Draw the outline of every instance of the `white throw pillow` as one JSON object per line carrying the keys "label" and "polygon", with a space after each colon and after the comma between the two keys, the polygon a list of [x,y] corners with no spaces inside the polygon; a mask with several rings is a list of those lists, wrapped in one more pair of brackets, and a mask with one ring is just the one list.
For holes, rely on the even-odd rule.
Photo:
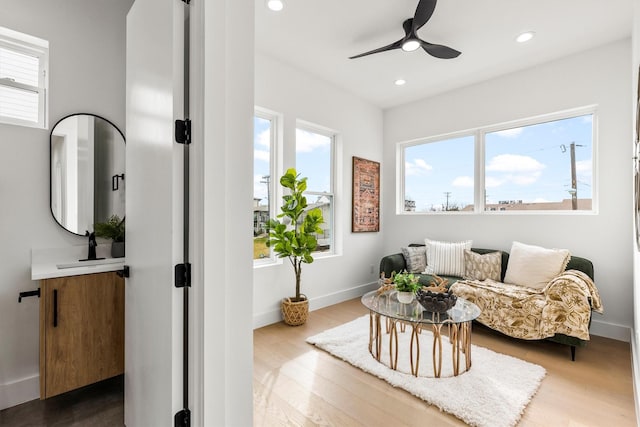
{"label": "white throw pillow", "polygon": [[446,242],[434,241],[429,239],[425,239],[426,252],[427,256],[427,267],[424,273],[431,274],[462,277],[464,274],[464,250],[471,250],[472,240],[460,242]]}
{"label": "white throw pillow", "polygon": [[548,249],[538,246],[528,245],[514,241],[512,245],[507,266],[504,282],[537,289],[541,289],[545,287],[549,281],[565,270],[571,256],[569,251],[565,249]]}

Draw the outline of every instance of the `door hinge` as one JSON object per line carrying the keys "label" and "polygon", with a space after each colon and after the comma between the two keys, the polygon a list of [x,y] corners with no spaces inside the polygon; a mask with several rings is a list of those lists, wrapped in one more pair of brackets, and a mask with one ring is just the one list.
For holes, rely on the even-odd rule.
{"label": "door hinge", "polygon": [[188,118],[184,120],[175,120],[175,139],[177,143],[184,144],[191,144],[191,122]]}
{"label": "door hinge", "polygon": [[188,409],[183,409],[175,414],[174,419],[174,426],[177,427],[190,427],[190,410]]}
{"label": "door hinge", "polygon": [[191,285],[191,263],[184,263],[175,265],[174,270],[175,283],[175,287],[180,288],[187,286],[190,287]]}

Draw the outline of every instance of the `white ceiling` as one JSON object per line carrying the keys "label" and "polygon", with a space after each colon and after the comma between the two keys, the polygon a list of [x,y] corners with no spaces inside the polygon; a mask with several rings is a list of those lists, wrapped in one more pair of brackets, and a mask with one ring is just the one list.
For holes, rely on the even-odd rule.
{"label": "white ceiling", "polygon": [[[266,0],[255,0],[256,12],[255,32],[256,50],[334,84],[382,108],[392,107],[555,59],[631,36],[633,0],[440,0],[431,19],[418,33],[422,39],[435,44],[444,44],[462,52],[458,58],[446,60],[432,57],[420,49],[414,52],[390,51],[352,60],[348,57],[389,44],[404,37],[402,22],[414,14],[418,0],[285,0],[285,8],[280,13],[266,9]],[[520,32],[533,30],[537,36],[530,42],[522,44],[513,41]],[[394,83],[397,78],[407,79],[407,84],[398,88]]]}

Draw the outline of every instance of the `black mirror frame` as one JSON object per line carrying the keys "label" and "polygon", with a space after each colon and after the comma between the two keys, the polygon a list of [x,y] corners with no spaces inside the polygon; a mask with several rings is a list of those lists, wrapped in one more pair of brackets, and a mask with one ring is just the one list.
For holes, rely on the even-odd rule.
{"label": "black mirror frame", "polygon": [[75,116],[90,116],[104,120],[106,122],[115,128],[122,137],[123,142],[126,146],[126,139],[122,131],[111,121],[99,115],[91,113],[73,113],[65,116],[58,120],[51,128],[49,135],[49,197],[49,207],[51,216],[59,226],[68,232],[77,236],[85,237],[85,234],[76,233],[68,229],[58,221],[53,212],[52,205],[53,200],[52,199],[53,195],[52,188],[52,165],[51,159],[53,154],[52,151],[52,140],[53,132],[57,125],[67,118]]}

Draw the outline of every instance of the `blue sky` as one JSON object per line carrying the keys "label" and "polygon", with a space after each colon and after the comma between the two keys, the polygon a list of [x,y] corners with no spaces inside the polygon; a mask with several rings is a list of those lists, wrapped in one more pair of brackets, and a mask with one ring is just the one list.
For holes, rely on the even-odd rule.
{"label": "blue sky", "polygon": [[[330,192],[331,137],[301,129],[296,129],[296,168],[302,177],[307,177],[307,187],[309,191]],[[267,184],[260,181],[265,181],[264,176],[269,175],[270,146],[271,132],[269,120],[254,116],[254,196],[262,199],[260,205],[267,205],[268,201]],[[277,181],[280,177],[272,177]]]}
{"label": "blue sky", "polygon": [[[487,204],[507,200],[522,200],[526,202],[552,202],[571,198],[571,173],[570,144],[575,141],[578,198],[592,198],[592,114],[500,131],[486,134],[485,157],[485,186]],[[473,203],[474,186],[474,139],[472,135],[448,140],[406,147],[405,152],[405,197],[416,201],[416,211],[429,210],[432,206],[439,210],[445,202],[449,193],[449,205],[455,204],[461,208]]]}

